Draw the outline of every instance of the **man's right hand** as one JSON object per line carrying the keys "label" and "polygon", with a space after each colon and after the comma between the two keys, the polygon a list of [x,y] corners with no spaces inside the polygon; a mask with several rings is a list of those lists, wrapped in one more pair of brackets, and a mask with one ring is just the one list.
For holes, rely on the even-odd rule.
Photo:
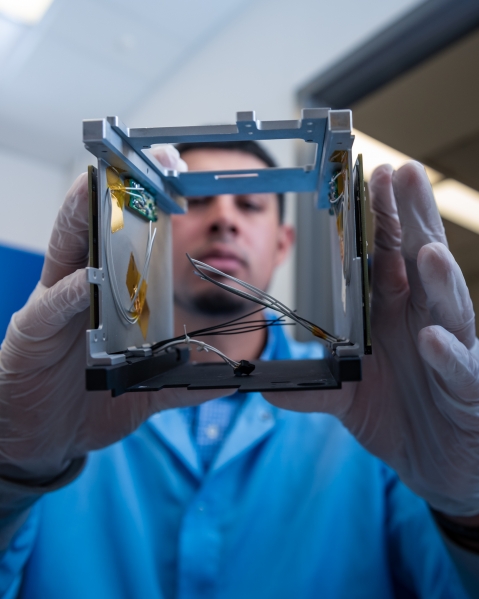
{"label": "man's right hand", "polygon": [[[214,392],[171,389],[147,393],[129,393],[113,399],[109,392],[85,392],[86,338],[85,332],[88,327],[90,293],[85,270],[88,259],[88,196],[86,175],[81,175],[69,191],[55,223],[40,282],[24,308],[13,316],[0,352],[0,479],[27,485],[46,485],[67,470],[72,461],[85,455],[88,451],[106,446],[128,435],[152,414],[164,409],[197,404],[215,397]],[[168,168],[184,169],[183,162],[172,147],[157,148],[156,157]],[[216,396],[229,394],[220,390]]]}

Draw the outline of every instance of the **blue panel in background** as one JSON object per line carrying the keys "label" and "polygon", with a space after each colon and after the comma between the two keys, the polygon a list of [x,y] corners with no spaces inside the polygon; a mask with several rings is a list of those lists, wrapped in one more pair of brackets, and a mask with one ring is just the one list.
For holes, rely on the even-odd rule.
{"label": "blue panel in background", "polygon": [[34,288],[40,277],[44,259],[43,255],[0,245],[0,340],[4,339],[5,333],[12,314],[23,306]]}

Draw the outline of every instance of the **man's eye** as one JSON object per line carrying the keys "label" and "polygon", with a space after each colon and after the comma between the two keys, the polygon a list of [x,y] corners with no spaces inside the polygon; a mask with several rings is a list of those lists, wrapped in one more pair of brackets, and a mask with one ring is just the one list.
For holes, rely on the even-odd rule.
{"label": "man's eye", "polygon": [[210,198],[212,197],[188,197],[187,200],[189,208],[192,208],[201,206],[207,204],[208,200],[212,199]]}
{"label": "man's eye", "polygon": [[244,198],[239,198],[238,204],[241,209],[250,212],[261,212],[264,208],[263,203],[254,199],[246,197],[242,197]]}

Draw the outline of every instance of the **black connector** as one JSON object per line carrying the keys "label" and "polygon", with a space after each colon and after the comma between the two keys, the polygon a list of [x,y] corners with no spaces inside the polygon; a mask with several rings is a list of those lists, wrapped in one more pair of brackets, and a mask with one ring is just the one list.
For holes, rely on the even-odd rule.
{"label": "black connector", "polygon": [[254,370],[255,369],[255,365],[246,360],[241,360],[236,368],[234,368],[234,375],[239,377],[251,374]]}

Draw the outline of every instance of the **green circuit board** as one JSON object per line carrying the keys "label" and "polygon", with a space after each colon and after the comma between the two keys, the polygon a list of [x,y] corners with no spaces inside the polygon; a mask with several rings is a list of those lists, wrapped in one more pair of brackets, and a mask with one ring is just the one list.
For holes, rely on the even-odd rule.
{"label": "green circuit board", "polygon": [[135,213],[147,220],[155,222],[158,220],[156,203],[154,197],[138,183],[138,182],[131,178],[125,178],[125,187],[128,191],[128,200],[125,206]]}

